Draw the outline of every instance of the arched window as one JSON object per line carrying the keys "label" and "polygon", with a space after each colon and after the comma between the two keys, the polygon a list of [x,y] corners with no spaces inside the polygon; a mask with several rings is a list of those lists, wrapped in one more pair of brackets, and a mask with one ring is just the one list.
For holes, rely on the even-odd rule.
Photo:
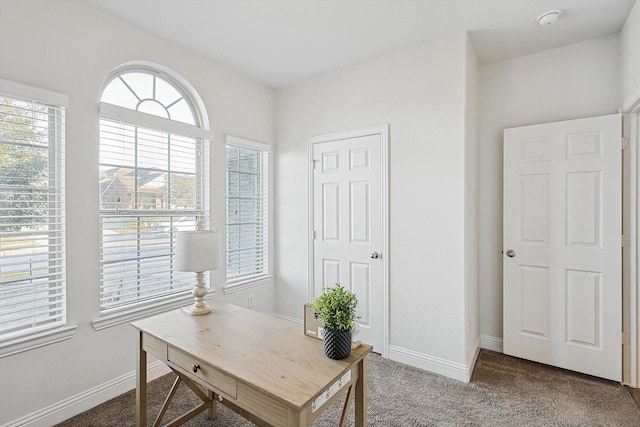
{"label": "arched window", "polygon": [[120,106],[129,109],[193,125],[199,126],[194,106],[185,93],[180,87],[174,84],[166,77],[150,71],[132,71],[119,74],[112,78],[102,92],[101,102]]}
{"label": "arched window", "polygon": [[176,295],[188,296],[193,284],[193,274],[176,272],[173,267],[176,231],[194,229],[207,223],[208,146],[205,142],[210,139],[205,112],[194,100],[200,100],[187,84],[178,83],[181,79],[167,71],[146,66],[129,66],[114,72],[104,85],[100,106],[100,175],[99,180],[101,240],[101,274],[100,309],[103,314],[122,308],[165,299],[174,300]]}

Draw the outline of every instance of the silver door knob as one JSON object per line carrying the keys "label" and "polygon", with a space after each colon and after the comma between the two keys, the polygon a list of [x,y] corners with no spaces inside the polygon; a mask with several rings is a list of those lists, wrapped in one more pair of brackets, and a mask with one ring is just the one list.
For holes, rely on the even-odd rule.
{"label": "silver door knob", "polygon": [[516,254],[514,250],[512,249],[510,249],[506,251],[506,254],[507,256],[512,258],[515,257]]}
{"label": "silver door knob", "polygon": [[372,259],[376,259],[380,258],[380,254],[377,251],[373,251],[375,252],[372,252],[370,256]]}

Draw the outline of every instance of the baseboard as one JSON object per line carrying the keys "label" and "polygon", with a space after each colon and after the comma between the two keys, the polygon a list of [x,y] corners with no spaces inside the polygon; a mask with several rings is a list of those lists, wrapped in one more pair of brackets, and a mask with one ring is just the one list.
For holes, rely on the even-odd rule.
{"label": "baseboard", "polygon": [[[136,384],[136,372],[132,371],[123,375],[49,406],[3,425],[2,427],[16,427],[20,426],[37,427],[48,427],[68,419],[124,393],[134,388]],[[170,372],[170,368],[159,360],[148,365],[148,382]]]}
{"label": "baseboard", "polygon": [[462,363],[455,362],[445,359],[417,352],[404,348],[391,345],[389,348],[389,359],[406,364],[454,379],[463,382],[469,382],[472,372],[473,366],[467,366]]}
{"label": "baseboard", "polygon": [[302,324],[304,323],[302,319],[300,319],[275,313],[274,312],[274,317],[289,321],[300,324]]}
{"label": "baseboard", "polygon": [[478,336],[472,347],[472,356],[470,361],[469,364],[470,369],[469,370],[469,376],[467,381],[465,382],[470,382],[474,371],[475,367],[480,351],[480,337]]}
{"label": "baseboard", "polygon": [[503,354],[503,339],[501,338],[490,336],[484,335],[480,335],[480,347],[484,349],[495,351]]}

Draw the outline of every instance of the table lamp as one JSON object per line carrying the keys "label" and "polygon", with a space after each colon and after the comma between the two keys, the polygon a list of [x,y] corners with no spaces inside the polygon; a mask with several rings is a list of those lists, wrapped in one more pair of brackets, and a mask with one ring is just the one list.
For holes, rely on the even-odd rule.
{"label": "table lamp", "polygon": [[191,315],[201,315],[209,313],[211,311],[203,299],[208,294],[208,289],[204,283],[204,272],[219,268],[220,261],[219,240],[219,235],[218,231],[206,230],[199,230],[197,231],[178,231],[175,254],[175,269],[179,271],[191,272],[195,272],[197,281],[193,289],[192,294],[195,298],[195,303],[190,308],[183,308],[183,311]]}

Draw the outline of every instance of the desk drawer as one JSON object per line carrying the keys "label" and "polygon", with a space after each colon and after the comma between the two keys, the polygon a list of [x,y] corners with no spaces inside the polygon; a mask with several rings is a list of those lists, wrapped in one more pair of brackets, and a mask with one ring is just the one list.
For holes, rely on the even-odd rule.
{"label": "desk drawer", "polygon": [[[201,361],[170,346],[168,347],[168,360],[187,372],[192,376],[194,376],[211,385],[214,391],[218,390],[223,393],[237,399],[237,384],[234,378]],[[200,365],[195,374],[193,370],[194,365]]]}

